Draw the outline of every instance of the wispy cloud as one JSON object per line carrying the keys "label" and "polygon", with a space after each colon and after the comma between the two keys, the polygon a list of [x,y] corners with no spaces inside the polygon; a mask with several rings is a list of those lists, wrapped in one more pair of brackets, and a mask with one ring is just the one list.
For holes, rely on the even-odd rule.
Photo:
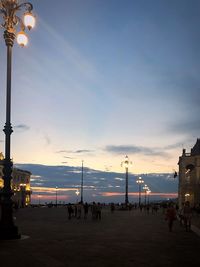
{"label": "wispy cloud", "polygon": [[147,156],[153,156],[151,155],[158,156],[167,157],[168,155],[167,153],[157,148],[152,148],[139,146],[131,145],[109,145],[105,147],[105,151],[112,153],[119,154],[143,154]]}
{"label": "wispy cloud", "polygon": [[66,151],[69,153],[76,154],[87,153],[91,153],[95,151],[93,150],[83,149],[81,150],[72,150]]}
{"label": "wispy cloud", "polygon": [[[62,150],[56,151],[56,153],[63,154],[64,153],[77,154],[86,153],[90,153],[94,152],[94,150],[84,149],[81,149],[77,150]],[[64,157],[64,158],[75,159],[73,157],[65,156]]]}
{"label": "wispy cloud", "polygon": [[12,127],[15,129],[21,131],[26,131],[30,129],[31,128],[27,125],[23,124],[19,124]]}
{"label": "wispy cloud", "polygon": [[72,159],[76,159],[74,157],[65,156],[62,158]]}

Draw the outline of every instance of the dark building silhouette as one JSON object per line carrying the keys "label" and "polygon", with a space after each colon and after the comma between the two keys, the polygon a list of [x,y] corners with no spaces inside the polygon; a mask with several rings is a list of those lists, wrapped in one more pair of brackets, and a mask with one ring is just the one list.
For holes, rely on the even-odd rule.
{"label": "dark building silhouette", "polygon": [[194,206],[200,204],[200,139],[197,139],[197,141],[193,148],[192,148],[190,153],[186,153],[186,151],[184,148],[183,151],[182,156],[179,157],[179,163],[178,161],[179,169],[179,194],[178,198],[180,207],[185,201],[190,201],[191,205]]}

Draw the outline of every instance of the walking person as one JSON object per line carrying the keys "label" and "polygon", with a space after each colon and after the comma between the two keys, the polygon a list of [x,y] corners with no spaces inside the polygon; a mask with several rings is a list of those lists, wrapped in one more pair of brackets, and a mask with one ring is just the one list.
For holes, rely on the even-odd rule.
{"label": "walking person", "polygon": [[71,220],[73,212],[73,209],[71,203],[69,203],[67,208],[68,210],[68,219]]}
{"label": "walking person", "polygon": [[97,219],[97,205],[94,201],[91,207],[92,218],[93,220]]}
{"label": "walking person", "polygon": [[96,213],[97,219],[100,220],[101,220],[101,210],[102,208],[100,203],[98,202]]}
{"label": "walking person", "polygon": [[173,226],[173,224],[176,219],[176,209],[174,207],[173,203],[169,203],[169,205],[166,212],[166,216],[165,219],[167,220],[168,224],[169,232],[172,232]]}
{"label": "walking person", "polygon": [[185,229],[186,231],[190,231],[191,229],[191,222],[192,214],[192,210],[190,206],[190,202],[188,201],[186,201],[184,206],[183,209],[183,214]]}

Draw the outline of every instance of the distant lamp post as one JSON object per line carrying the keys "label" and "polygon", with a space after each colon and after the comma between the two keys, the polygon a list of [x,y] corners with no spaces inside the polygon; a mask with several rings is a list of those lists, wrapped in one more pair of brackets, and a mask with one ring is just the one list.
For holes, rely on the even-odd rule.
{"label": "distant lamp post", "polygon": [[82,159],[82,166],[81,179],[81,203],[83,203],[83,162],[84,162]]}
{"label": "distant lamp post", "polygon": [[147,190],[149,189],[147,185],[145,183],[145,187],[144,185],[143,189],[145,193],[145,207],[146,205]]}
{"label": "distant lamp post", "polygon": [[[7,47],[7,77],[6,110],[6,121],[4,129],[5,137],[5,154],[3,173],[4,186],[1,193],[2,198],[1,205],[0,233],[0,239],[19,239],[20,235],[18,232],[18,227],[14,225],[13,217],[12,200],[11,198],[13,193],[11,189],[12,169],[13,165],[12,161],[10,157],[10,142],[12,132],[13,132],[11,124],[11,79],[12,57],[12,49],[16,36],[17,28],[19,24],[20,31],[17,35],[17,41],[20,46],[25,46],[28,41],[27,35],[25,33],[26,26],[29,30],[33,28],[35,24],[35,18],[31,12],[33,8],[32,4],[27,2],[19,3],[23,1],[15,0],[0,0],[0,16],[2,16],[3,20],[1,27],[4,28],[4,37],[5,43]],[[22,20],[18,15],[23,8],[25,12]]]}
{"label": "distant lamp post", "polygon": [[77,189],[75,193],[77,196],[77,203],[78,201],[78,197],[80,193],[78,189]]}
{"label": "distant lamp post", "polygon": [[39,193],[38,198],[38,204],[40,207],[40,202],[41,196]]}
{"label": "distant lamp post", "polygon": [[55,189],[56,193],[56,208],[57,206],[58,194],[58,188],[57,185]]}
{"label": "distant lamp post", "polygon": [[121,164],[122,167],[125,167],[126,180],[125,185],[125,205],[127,206],[129,202],[128,195],[128,170],[129,166],[133,163],[130,161],[129,160],[129,159],[127,155],[126,154],[125,159]]}
{"label": "distant lamp post", "polygon": [[148,206],[149,204],[149,199],[151,191],[149,188],[147,191],[148,201]]}
{"label": "distant lamp post", "polygon": [[144,182],[140,176],[137,181],[136,179],[136,183],[138,184],[139,188],[139,207],[141,204],[141,186]]}

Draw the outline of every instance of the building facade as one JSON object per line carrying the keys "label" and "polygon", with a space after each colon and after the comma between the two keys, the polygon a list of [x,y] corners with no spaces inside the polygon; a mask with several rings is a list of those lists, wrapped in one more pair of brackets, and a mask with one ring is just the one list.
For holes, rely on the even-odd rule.
{"label": "building facade", "polygon": [[190,153],[186,153],[186,149],[183,149],[182,156],[179,157],[179,163],[178,161],[179,169],[179,189],[178,196],[179,204],[180,208],[185,201],[189,201],[191,205],[192,206],[196,206],[200,204],[200,139],[197,139],[197,141],[193,148],[192,148]]}
{"label": "building facade", "polygon": [[[13,191],[13,196],[12,198],[14,202],[17,207],[23,207],[28,206],[31,202],[31,192],[30,181],[31,173],[28,171],[23,170],[15,168],[13,168],[11,184],[11,187]],[[3,156],[1,152],[0,155],[0,192],[3,187]]]}

